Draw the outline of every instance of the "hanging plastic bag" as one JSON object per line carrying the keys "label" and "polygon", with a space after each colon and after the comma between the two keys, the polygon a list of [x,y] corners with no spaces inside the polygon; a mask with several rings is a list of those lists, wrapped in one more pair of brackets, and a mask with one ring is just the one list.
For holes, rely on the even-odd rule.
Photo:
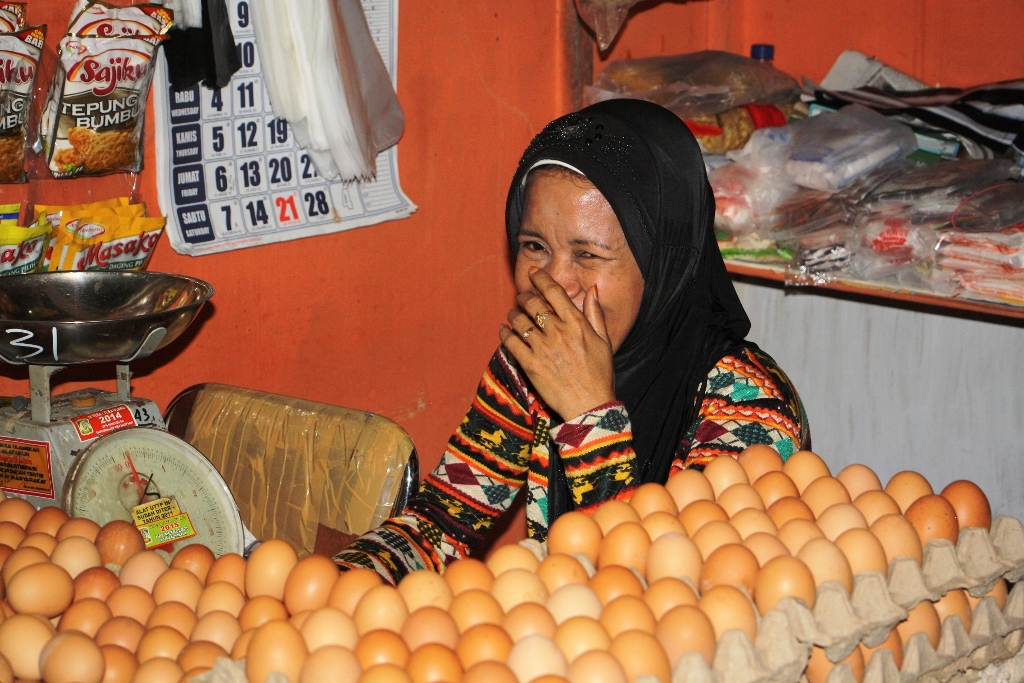
{"label": "hanging plastic bag", "polygon": [[582,19],[594,32],[601,52],[607,50],[615,38],[626,19],[630,8],[642,0],[576,0],[577,11]]}
{"label": "hanging plastic bag", "polygon": [[29,125],[29,115],[32,109],[34,88],[47,27],[40,26],[6,34],[0,34],[0,89],[0,183],[18,183],[27,180],[24,164]]}
{"label": "hanging plastic bag", "polygon": [[26,27],[26,11],[27,3],[23,2],[0,2],[0,33],[14,33],[20,31]]}

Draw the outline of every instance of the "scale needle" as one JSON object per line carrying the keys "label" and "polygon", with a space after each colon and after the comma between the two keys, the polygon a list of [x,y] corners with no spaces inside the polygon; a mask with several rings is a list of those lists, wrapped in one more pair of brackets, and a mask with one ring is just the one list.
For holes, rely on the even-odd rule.
{"label": "scale needle", "polygon": [[133,479],[137,487],[140,500],[140,504],[145,502],[146,488],[142,483],[135,467],[129,451],[126,450],[124,453],[126,460],[131,470]]}

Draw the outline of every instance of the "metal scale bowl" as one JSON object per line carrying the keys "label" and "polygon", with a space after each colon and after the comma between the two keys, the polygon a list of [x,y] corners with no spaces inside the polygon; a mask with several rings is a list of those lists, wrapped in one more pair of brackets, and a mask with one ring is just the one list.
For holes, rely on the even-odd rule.
{"label": "metal scale bowl", "polygon": [[[30,406],[16,399],[0,407],[0,487],[39,506],[62,505],[72,517],[88,517],[101,524],[116,519],[132,520],[132,508],[157,499],[173,498],[188,515],[197,535],[174,545],[175,550],[191,542],[203,542],[218,554],[241,551],[243,532],[236,505],[222,478],[205,457],[188,444],[168,434],[156,403],[131,395],[129,362],[148,356],[175,340],[189,327],[214,291],[210,284],[185,276],[144,272],[66,272],[0,278],[0,359],[11,364],[29,364]],[[50,398],[50,377],[70,364],[115,362],[117,377],[117,393],[89,388]]]}

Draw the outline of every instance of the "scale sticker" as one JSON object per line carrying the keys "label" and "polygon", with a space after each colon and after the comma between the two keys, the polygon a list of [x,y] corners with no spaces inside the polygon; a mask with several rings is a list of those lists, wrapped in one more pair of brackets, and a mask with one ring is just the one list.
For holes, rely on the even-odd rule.
{"label": "scale sticker", "polygon": [[175,499],[165,497],[146,503],[139,505],[132,509],[132,513],[136,526],[141,527],[155,522],[164,520],[181,514],[180,509]]}
{"label": "scale sticker", "polygon": [[197,534],[187,513],[182,513],[173,517],[160,520],[139,526],[147,549],[170,544],[177,541],[193,537]]}
{"label": "scale sticker", "polygon": [[89,441],[113,432],[126,428],[139,426],[127,405],[121,405],[115,407],[80,416],[72,421],[81,441]]}
{"label": "scale sticker", "polygon": [[55,498],[52,478],[50,444],[45,441],[28,440],[11,437],[0,438],[0,489],[8,492],[51,499]]}

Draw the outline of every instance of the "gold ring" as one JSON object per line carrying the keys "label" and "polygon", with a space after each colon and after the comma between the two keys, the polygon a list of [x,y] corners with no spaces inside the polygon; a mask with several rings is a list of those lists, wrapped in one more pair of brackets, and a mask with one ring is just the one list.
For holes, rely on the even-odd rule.
{"label": "gold ring", "polygon": [[537,327],[544,331],[545,325],[546,320],[551,313],[551,311],[544,311],[538,312],[535,316],[535,320]]}
{"label": "gold ring", "polygon": [[521,339],[522,337],[523,341],[527,341],[530,336],[531,332],[536,328],[534,326],[530,326],[528,329],[521,334]]}

